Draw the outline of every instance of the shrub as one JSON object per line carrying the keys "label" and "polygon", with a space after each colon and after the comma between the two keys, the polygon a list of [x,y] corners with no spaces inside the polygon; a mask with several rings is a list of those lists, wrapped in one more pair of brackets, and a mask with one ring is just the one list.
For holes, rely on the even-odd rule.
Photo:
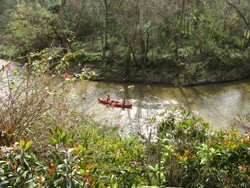
{"label": "shrub", "polygon": [[[38,3],[28,5],[25,3],[17,3],[16,8],[10,15],[10,19],[6,28],[6,32],[4,36],[4,40],[7,56],[12,57],[10,58],[16,57],[21,54],[25,54],[38,49],[42,49],[49,46],[59,46],[68,47],[69,43],[71,43],[73,34],[71,30],[66,27],[66,25],[60,26],[59,16],[50,11]],[[18,53],[13,54],[14,49],[18,49]],[[13,48],[13,50],[9,50]]]}
{"label": "shrub", "polygon": [[50,79],[44,79],[44,77],[32,77],[34,76],[24,74],[24,76],[18,75],[18,70],[11,70],[13,65],[7,63],[0,72],[1,86],[2,88],[0,92],[0,127],[1,137],[0,145],[10,144],[17,139],[22,137],[31,127],[43,114],[49,110],[50,106],[46,101],[49,95],[46,91],[46,87],[49,88],[51,81]]}
{"label": "shrub", "polygon": [[46,48],[40,51],[28,54],[29,65],[31,66],[33,71],[38,72],[44,72],[57,74],[61,75],[67,71],[81,72],[82,71],[83,76],[87,77],[92,76],[90,72],[85,69],[82,70],[84,64],[90,63],[96,63],[101,61],[101,56],[103,55],[99,52],[87,52],[84,48],[76,50],[77,51],[70,51],[69,49],[66,53],[64,48],[58,48],[52,47],[54,48]]}
{"label": "shrub", "polygon": [[82,48],[74,52],[67,52],[61,60],[59,65],[60,67],[60,64],[67,64],[67,67],[72,67],[80,65],[78,64],[93,63],[100,62],[102,57],[102,53],[100,52],[87,52],[86,49]]}
{"label": "shrub", "polygon": [[[0,177],[2,181],[1,184],[2,187],[14,186],[19,187],[63,187],[106,187],[108,186],[115,187],[119,186],[128,187],[136,186],[143,182],[143,178],[141,168],[141,164],[138,163],[139,157],[142,155],[141,150],[141,145],[134,139],[124,139],[122,140],[117,137],[110,135],[105,137],[103,133],[97,136],[97,133],[101,133],[100,130],[94,129],[94,131],[87,131],[87,138],[83,135],[82,140],[78,143],[73,140],[74,136],[60,129],[51,130],[51,149],[47,152],[49,161],[45,162],[40,162],[33,153],[28,150],[32,143],[31,141],[26,142],[22,141],[9,148],[1,148],[0,153]],[[94,135],[89,135],[91,133]]]}
{"label": "shrub", "polygon": [[160,124],[156,146],[159,147],[157,157],[158,159],[156,164],[149,167],[154,175],[152,179],[159,185],[164,186],[199,187],[246,187],[250,186],[249,182],[250,174],[250,161],[249,152],[250,140],[249,135],[240,134],[237,130],[217,131],[211,131],[207,124],[187,111],[178,110],[174,114],[170,113],[166,119]]}

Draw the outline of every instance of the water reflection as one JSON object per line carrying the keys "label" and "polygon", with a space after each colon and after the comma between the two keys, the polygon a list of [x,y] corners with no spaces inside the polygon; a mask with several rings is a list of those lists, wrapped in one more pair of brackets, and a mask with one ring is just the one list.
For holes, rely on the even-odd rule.
{"label": "water reflection", "polygon": [[[162,111],[165,108],[170,108],[180,106],[184,106],[196,112],[212,125],[214,129],[219,129],[229,127],[238,114],[244,114],[250,111],[250,87],[249,80],[245,80],[245,81],[230,83],[217,84],[205,86],[187,87],[171,87],[163,85],[126,84],[95,82],[84,81],[75,84],[76,87],[80,96],[86,97],[87,101],[81,105],[83,110],[90,115],[93,115],[98,121],[115,125],[120,125],[128,133],[133,132],[146,125],[147,127],[146,120]],[[110,94],[112,98],[119,99],[126,97],[129,101],[133,103],[133,109],[128,109],[112,108],[102,105],[97,102],[97,98],[106,96]]]}

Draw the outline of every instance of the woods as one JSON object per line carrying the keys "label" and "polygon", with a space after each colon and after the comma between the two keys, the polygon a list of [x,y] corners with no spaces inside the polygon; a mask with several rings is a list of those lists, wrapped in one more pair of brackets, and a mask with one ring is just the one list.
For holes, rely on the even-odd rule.
{"label": "woods", "polygon": [[23,1],[10,1],[2,0],[1,7],[1,54],[1,58],[13,58],[27,54],[28,52],[39,51],[47,47],[52,48],[57,47],[64,48],[65,52],[72,51],[72,45],[77,43],[88,52],[102,52],[102,57],[97,67],[109,66],[109,70],[118,66],[118,70],[123,70],[127,75],[134,71],[148,69],[165,69],[171,71],[184,70],[178,72],[178,76],[187,79],[201,72],[230,70],[249,61],[249,54],[250,32],[249,27],[250,13],[250,0],[221,0],[217,1],[205,0],[194,1],[190,0],[175,1],[169,0],[141,0],[133,1],[129,0],[121,1],[106,0],[82,1],[71,0]]}

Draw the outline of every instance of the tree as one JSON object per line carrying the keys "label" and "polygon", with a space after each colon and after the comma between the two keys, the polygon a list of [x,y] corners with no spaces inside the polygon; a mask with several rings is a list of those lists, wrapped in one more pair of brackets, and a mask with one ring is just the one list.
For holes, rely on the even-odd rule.
{"label": "tree", "polygon": [[104,34],[103,51],[103,59],[107,58],[106,57],[106,54],[107,50],[111,49],[110,48],[108,36],[110,31],[110,21],[111,13],[110,13],[113,6],[115,6],[115,4],[119,4],[121,2],[118,0],[102,0],[104,8]]}
{"label": "tree", "polygon": [[141,63],[143,67],[146,60],[146,48],[145,44],[144,27],[144,0],[139,0],[139,24],[140,32],[139,30],[140,36],[140,47]]}
{"label": "tree", "polygon": [[[247,33],[246,38],[246,42],[244,44],[243,49],[247,49],[249,47],[250,43],[250,22],[244,14],[239,8],[238,6],[232,3],[227,0],[225,0],[228,5],[236,10],[238,15],[239,15],[239,16],[243,21],[246,27],[248,35]],[[242,2],[239,0],[238,4],[239,4]]]}

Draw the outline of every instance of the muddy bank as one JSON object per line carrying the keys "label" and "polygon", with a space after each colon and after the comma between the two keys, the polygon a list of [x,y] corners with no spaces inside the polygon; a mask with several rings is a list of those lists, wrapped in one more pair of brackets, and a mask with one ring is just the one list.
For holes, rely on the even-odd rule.
{"label": "muddy bank", "polygon": [[205,70],[201,71],[197,70],[196,72],[191,74],[184,70],[177,70],[171,69],[173,70],[159,69],[158,70],[152,69],[148,69],[131,71],[129,75],[124,73],[124,71],[114,70],[105,70],[94,68],[90,68],[90,70],[94,71],[95,75],[89,80],[96,81],[114,82],[118,82],[125,83],[123,82],[140,83],[160,83],[170,85],[184,85],[182,86],[201,85],[224,82],[235,81],[243,79],[250,77],[250,62],[246,62],[240,66],[234,68],[230,70],[224,71],[226,70],[221,71],[217,70]]}
{"label": "muddy bank", "polygon": [[[250,60],[239,65],[232,69],[228,70],[216,70],[204,69],[200,70],[198,69],[191,73],[184,68],[176,67],[168,68],[164,67],[150,68],[139,69],[133,68],[130,74],[126,74],[123,68],[115,69],[112,68],[108,69],[103,69],[98,65],[85,65],[83,66],[89,70],[87,71],[94,71],[94,76],[89,77],[89,80],[94,81],[112,82],[121,83],[144,83],[148,84],[153,83],[160,84],[164,84],[172,86],[180,85],[185,86],[200,85],[204,85],[223,82],[236,81],[248,78],[250,78]],[[79,66],[75,68],[67,70],[72,73],[80,73],[81,69]],[[10,62],[0,59],[0,68]],[[11,63],[17,67],[23,66],[19,63],[15,62]]]}

